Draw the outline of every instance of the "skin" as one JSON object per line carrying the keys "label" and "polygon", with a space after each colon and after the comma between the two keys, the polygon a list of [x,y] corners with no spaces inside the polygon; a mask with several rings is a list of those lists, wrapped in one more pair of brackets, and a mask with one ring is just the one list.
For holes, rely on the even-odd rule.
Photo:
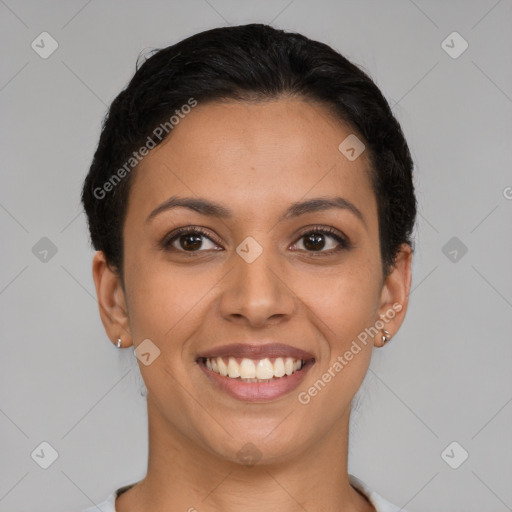
{"label": "skin", "polygon": [[[101,251],[94,255],[93,272],[102,321],[113,343],[121,336],[123,347],[137,346],[147,337],[160,349],[160,356],[147,366],[137,361],[148,391],[149,459],[147,477],[116,500],[117,512],[144,510],[251,511],[255,510],[373,512],[373,506],[349,484],[347,472],[348,434],[351,401],[367,373],[373,348],[383,346],[380,331],[361,350],[306,406],[298,402],[297,393],[305,391],[327,371],[364,329],[371,326],[397,302],[403,307],[384,327],[394,336],[406,314],[411,280],[412,249],[404,243],[389,277],[382,276],[376,199],[369,183],[367,153],[350,162],[337,147],[353,131],[332,117],[324,106],[292,97],[257,103],[217,102],[197,105],[174,129],[171,135],[145,157],[134,174],[124,229],[124,289],[119,275],[108,266]],[[277,399],[261,403],[242,402],[214,388],[195,361],[206,348],[232,343],[264,343],[273,340],[311,351],[316,361],[299,388]],[[171,196],[207,198],[233,210],[233,219],[220,219],[182,208],[166,211],[145,222],[151,211]],[[277,221],[291,202],[340,195],[361,210],[364,221],[346,209],[333,208]],[[174,251],[165,251],[159,243],[175,228],[201,225],[210,235],[196,251],[186,251],[178,238],[173,243]],[[332,252],[340,243],[326,234],[321,243],[308,250],[302,228],[316,226],[333,228],[350,239],[351,247]],[[248,235],[254,238],[264,250],[253,263],[247,263],[235,250]],[[238,452],[247,442],[255,446],[260,457],[254,465],[241,463]]]}

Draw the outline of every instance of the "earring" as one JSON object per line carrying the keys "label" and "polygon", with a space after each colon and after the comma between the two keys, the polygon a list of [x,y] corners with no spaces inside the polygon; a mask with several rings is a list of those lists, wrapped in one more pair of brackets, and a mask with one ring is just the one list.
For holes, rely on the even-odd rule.
{"label": "earring", "polygon": [[383,329],[382,328],[382,333],[383,331],[384,335],[382,335],[382,342],[383,346],[391,339],[391,335],[387,330]]}
{"label": "earring", "polygon": [[122,342],[121,338],[118,338],[117,341],[117,348],[121,348],[121,344]]}

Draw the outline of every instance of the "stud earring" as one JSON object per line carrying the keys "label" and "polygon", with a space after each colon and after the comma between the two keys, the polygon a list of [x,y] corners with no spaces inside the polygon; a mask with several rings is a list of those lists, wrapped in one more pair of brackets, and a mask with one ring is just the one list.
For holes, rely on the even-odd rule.
{"label": "stud earring", "polygon": [[387,330],[383,329],[382,328],[382,332],[384,333],[382,336],[382,342],[383,346],[391,339],[391,335]]}
{"label": "stud earring", "polygon": [[121,348],[121,344],[122,342],[121,338],[118,338],[117,341],[117,348]]}

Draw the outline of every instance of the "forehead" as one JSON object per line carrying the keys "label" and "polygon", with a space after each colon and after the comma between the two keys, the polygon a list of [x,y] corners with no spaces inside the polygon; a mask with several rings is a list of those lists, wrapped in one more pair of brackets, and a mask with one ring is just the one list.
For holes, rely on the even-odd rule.
{"label": "forehead", "polygon": [[137,217],[146,216],[158,204],[173,195],[209,197],[221,203],[226,203],[250,216],[258,212],[261,216],[262,206],[274,207],[283,206],[309,196],[332,195],[348,196],[371,214],[375,207],[369,176],[369,158],[365,151],[352,162],[337,147],[354,132],[349,125],[336,119],[325,105],[295,98],[285,98],[262,102],[218,102],[200,103],[175,126],[167,139],[149,153],[142,161],[134,173],[128,211],[137,211]]}

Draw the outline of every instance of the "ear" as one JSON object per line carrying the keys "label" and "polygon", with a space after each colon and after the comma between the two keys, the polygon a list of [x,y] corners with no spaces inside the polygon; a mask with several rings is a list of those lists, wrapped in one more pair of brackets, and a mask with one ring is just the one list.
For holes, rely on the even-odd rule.
{"label": "ear", "polygon": [[[378,310],[380,322],[376,322],[378,326],[384,324],[384,329],[390,333],[390,337],[396,335],[404,319],[407,310],[412,274],[411,270],[412,264],[412,250],[409,244],[403,243],[395,259],[394,267],[385,280],[381,293],[380,305]],[[379,333],[374,339],[375,346],[383,347],[382,336],[383,333]]]}
{"label": "ear", "polygon": [[98,251],[94,254],[92,267],[93,277],[95,284],[100,316],[106,332],[115,345],[120,337],[122,342],[122,347],[126,347],[132,344],[132,340],[128,314],[124,291],[122,287],[120,275],[110,268],[102,251]]}

